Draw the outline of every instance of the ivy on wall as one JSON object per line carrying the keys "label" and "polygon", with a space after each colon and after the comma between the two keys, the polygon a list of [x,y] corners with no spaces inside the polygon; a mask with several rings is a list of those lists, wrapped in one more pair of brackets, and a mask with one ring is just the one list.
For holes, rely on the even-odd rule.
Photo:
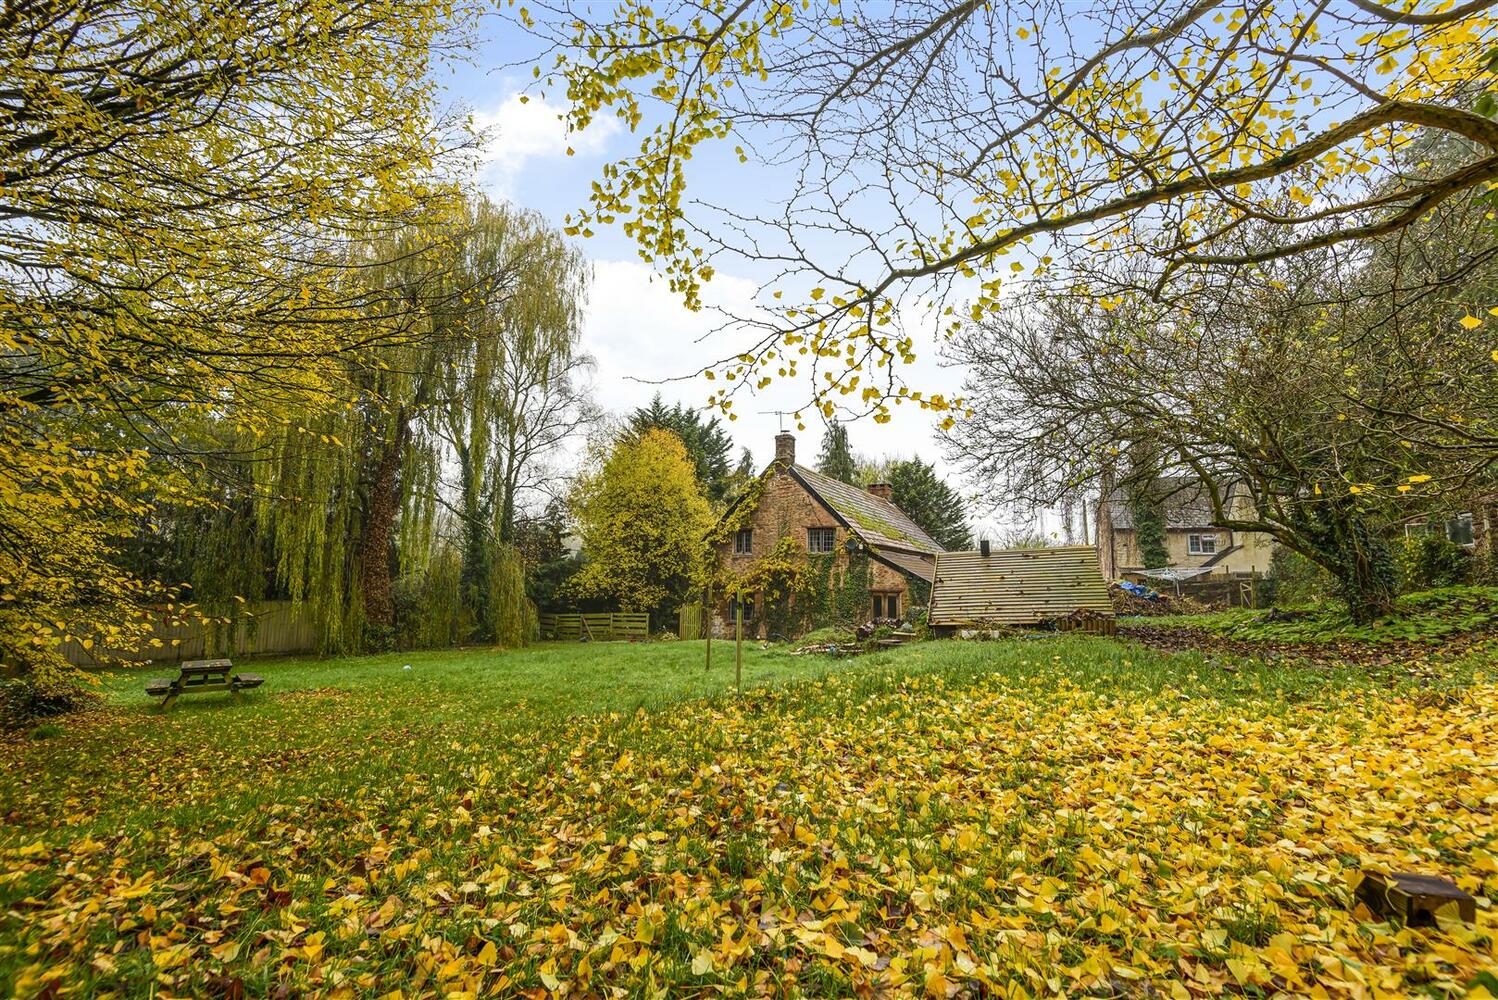
{"label": "ivy on wall", "polygon": [[729,582],[730,592],[740,590],[759,593],[767,634],[792,637],[812,628],[863,621],[868,616],[870,605],[870,558],[865,551],[840,557],[839,553],[811,554],[789,533],[781,535],[775,546],[746,574]]}
{"label": "ivy on wall", "polygon": [[[868,619],[872,605],[872,565],[868,551],[810,554],[789,519],[782,515],[776,545],[747,572],[737,576],[721,566],[713,584],[715,593],[728,597],[740,592],[760,595],[760,615],[768,635],[793,637],[813,628],[853,624]],[[732,540],[736,532],[751,525],[770,476],[756,478],[730,512],[720,520],[708,538],[718,552]],[[910,606],[921,606],[929,603],[930,583],[908,577]]]}
{"label": "ivy on wall", "polygon": [[769,478],[767,474],[754,478],[734,505],[718,522],[708,537],[709,544],[715,547],[724,545],[731,541],[739,530],[750,526],[753,516],[761,501]]}

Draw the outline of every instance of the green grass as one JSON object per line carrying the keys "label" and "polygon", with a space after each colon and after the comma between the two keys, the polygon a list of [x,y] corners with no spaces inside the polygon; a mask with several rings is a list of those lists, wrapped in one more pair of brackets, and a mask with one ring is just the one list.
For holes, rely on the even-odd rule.
{"label": "green grass", "polygon": [[[241,668],[264,676],[265,686],[244,699],[251,715],[261,712],[280,695],[315,690],[344,692],[377,690],[394,705],[420,705],[429,722],[518,712],[532,719],[599,711],[632,711],[668,700],[709,696],[732,686],[734,679],[734,643],[714,641],[711,670],[706,670],[705,641],[655,643],[579,643],[545,642],[517,651],[485,649],[426,651],[337,658],[290,658],[242,662]],[[834,665],[824,660],[789,655],[783,647],[744,642],[744,685],[775,683],[814,676]],[[155,702],[143,692],[147,677],[174,675],[171,664],[112,672],[102,688],[112,704],[143,707]],[[227,695],[183,696],[171,711],[212,715],[233,706]]]}
{"label": "green grass", "polygon": [[1395,600],[1395,614],[1365,624],[1354,623],[1340,605],[1300,609],[1306,616],[1287,621],[1263,621],[1267,614],[1265,610],[1233,609],[1196,615],[1157,616],[1137,619],[1138,623],[1158,626],[1199,628],[1229,637],[1254,641],[1308,643],[1385,643],[1403,641],[1435,645],[1462,635],[1498,629],[1498,587],[1465,586],[1443,588],[1404,595]]}
{"label": "green grass", "polygon": [[[213,969],[242,978],[250,996],[271,993],[284,978],[307,986],[311,960],[259,962],[250,957],[326,931],[328,951],[361,975],[358,992],[432,989],[417,949],[542,934],[556,884],[520,876],[538,865],[528,844],[556,844],[558,865],[596,836],[643,853],[642,831],[669,831],[672,871],[715,871],[727,886],[755,879],[799,909],[815,900],[774,858],[789,848],[733,814],[736,793],[779,802],[781,773],[824,781],[837,794],[840,769],[863,774],[871,796],[901,808],[866,833],[892,841],[838,848],[948,866],[944,813],[915,804],[928,783],[958,780],[970,755],[983,754],[993,775],[1039,803],[1062,792],[1071,751],[1059,743],[1052,759],[1008,751],[1021,738],[1049,748],[1052,731],[1080,708],[1105,714],[1124,734],[1162,712],[1190,720],[1199,707],[1227,720],[1282,719],[1290,727],[1331,712],[1356,731],[1364,711],[1397,695],[1460,701],[1467,686],[1489,679],[1493,666],[1475,657],[1448,664],[1435,681],[1360,670],[1324,672],[1246,662],[1231,673],[1200,655],[1163,653],[1095,637],[1046,635],[989,642],[929,642],[847,659],[789,655],[785,648],[745,644],[744,693],[732,692],[732,643],[716,643],[712,672],[703,672],[703,642],[548,644],[514,652],[465,651],[247,663],[266,683],[237,703],[223,693],[185,697],[163,715],[141,690],[158,668],[114,673],[104,682],[105,708],[52,723],[45,738],[18,734],[0,743],[0,761],[14,778],[0,786],[0,992],[36,992],[40,967],[57,968],[79,992],[142,993],[166,973],[177,994],[201,994]],[[664,910],[656,981],[685,984],[703,933],[692,905],[672,905],[668,881],[618,888]],[[346,933],[339,909],[357,894],[362,922],[388,897],[425,914],[411,939]],[[473,906],[441,902],[481,870],[520,893],[488,889],[502,924],[477,922]],[[1256,942],[1276,932],[1273,915],[1246,908],[1223,919],[1230,939]],[[784,806],[831,841],[857,811],[821,816],[815,795]],[[905,743],[900,790],[880,789],[885,718]],[[808,965],[799,986],[812,995],[851,992],[845,969]],[[762,771],[739,792],[715,793],[714,766],[734,759]],[[1066,827],[1044,868],[1064,871],[1084,829]],[[506,960],[506,974],[533,986],[546,972],[527,952]],[[968,697],[990,699],[1011,715],[963,712]],[[51,950],[44,964],[31,951],[46,917]],[[226,940],[244,944],[239,958],[205,957]],[[963,907],[990,894],[975,884],[952,898]],[[608,821],[594,831],[587,802],[596,798]],[[258,870],[270,881],[247,896],[242,886]],[[192,949],[192,962],[173,966],[178,945]],[[830,758],[821,769],[799,760],[808,752]],[[533,797],[544,793],[562,813],[547,813]],[[147,896],[128,895],[144,878],[154,886]],[[378,853],[385,841],[402,845],[388,860]],[[935,724],[973,729],[949,738]],[[1005,833],[1030,850],[1023,827]],[[79,907],[103,907],[79,923]]]}
{"label": "green grass", "polygon": [[[227,692],[184,696],[165,714],[143,691],[147,678],[172,674],[168,665],[110,672],[103,680],[104,710],[47,724],[45,737],[0,743],[0,753],[29,774],[28,785],[0,789],[0,819],[40,832],[60,819],[98,829],[152,825],[158,805],[139,803],[139,781],[156,788],[177,785],[183,815],[210,822],[226,810],[247,810],[313,795],[325,781],[390,780],[409,768],[435,768],[448,741],[501,741],[508,732],[544,729],[578,716],[607,716],[622,725],[642,711],[691,712],[695,704],[733,696],[733,643],[714,641],[712,669],[704,670],[704,641],[667,643],[544,643],[518,651],[439,651],[340,658],[245,661],[266,683],[235,701]],[[1219,669],[1223,656],[1163,653],[1120,642],[1043,632],[1027,639],[925,642],[850,658],[790,654],[786,646],[744,643],[743,681],[748,696],[792,683],[805,692],[811,683],[832,675],[843,676],[841,691],[867,696],[888,690],[907,676],[931,673],[957,684],[992,675],[1019,686],[1039,672],[1109,697],[1154,696],[1166,691],[1227,702],[1298,704],[1408,683],[1403,671],[1342,670],[1331,676],[1290,666],[1251,664],[1232,674]],[[1431,687],[1461,688],[1481,669],[1480,658],[1449,665]],[[185,775],[178,766],[195,762]]]}

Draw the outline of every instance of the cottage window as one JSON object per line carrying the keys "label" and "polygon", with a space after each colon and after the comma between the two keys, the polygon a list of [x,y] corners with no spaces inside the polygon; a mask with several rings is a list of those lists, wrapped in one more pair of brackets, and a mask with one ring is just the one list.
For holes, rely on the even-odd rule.
{"label": "cottage window", "polygon": [[734,538],[734,554],[739,555],[752,554],[753,548],[753,533],[752,529],[741,529],[736,532]]}
{"label": "cottage window", "polygon": [[895,594],[882,595],[876,594],[873,597],[873,616],[877,619],[885,618],[890,619],[899,619],[899,596]]}
{"label": "cottage window", "polygon": [[812,553],[832,553],[835,549],[835,528],[809,528],[808,533],[808,551]]}
{"label": "cottage window", "polygon": [[1201,535],[1192,533],[1188,538],[1188,549],[1191,554],[1212,554],[1216,552],[1217,537],[1212,534]]}
{"label": "cottage window", "polygon": [[740,608],[742,607],[744,621],[748,622],[755,619],[756,594],[749,594],[744,597],[741,605],[737,597],[731,597],[728,602],[728,615],[730,624],[737,623]]}

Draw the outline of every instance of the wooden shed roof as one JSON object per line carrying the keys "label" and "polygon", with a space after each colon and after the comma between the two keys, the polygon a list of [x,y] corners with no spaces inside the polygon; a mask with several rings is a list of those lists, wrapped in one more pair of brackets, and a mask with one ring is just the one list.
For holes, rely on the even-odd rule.
{"label": "wooden shed roof", "polygon": [[1069,546],[1052,548],[993,550],[986,558],[978,551],[938,553],[928,621],[935,626],[1023,625],[1059,618],[1080,609],[1111,615],[1113,610],[1107,587],[1099,568],[1097,552],[1092,546]]}

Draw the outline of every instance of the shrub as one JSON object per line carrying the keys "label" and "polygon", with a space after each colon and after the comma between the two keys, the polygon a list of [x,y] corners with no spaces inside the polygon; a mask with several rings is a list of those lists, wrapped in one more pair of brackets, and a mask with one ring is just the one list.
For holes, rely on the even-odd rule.
{"label": "shrub", "polygon": [[1291,549],[1280,546],[1274,550],[1264,596],[1265,603],[1281,605],[1294,605],[1310,603],[1319,603],[1335,592],[1336,582],[1324,568]]}
{"label": "shrub", "polygon": [[1403,591],[1417,591],[1468,583],[1472,574],[1472,558],[1467,550],[1439,535],[1428,534],[1406,539],[1399,554],[1399,566]]}
{"label": "shrub", "polygon": [[833,626],[829,626],[810,631],[801,636],[796,642],[801,645],[847,644],[854,641],[854,635],[851,629]]}
{"label": "shrub", "polygon": [[37,720],[56,716],[79,710],[98,701],[98,695],[70,680],[47,678],[33,674],[24,678],[0,681],[0,729],[22,729]]}

